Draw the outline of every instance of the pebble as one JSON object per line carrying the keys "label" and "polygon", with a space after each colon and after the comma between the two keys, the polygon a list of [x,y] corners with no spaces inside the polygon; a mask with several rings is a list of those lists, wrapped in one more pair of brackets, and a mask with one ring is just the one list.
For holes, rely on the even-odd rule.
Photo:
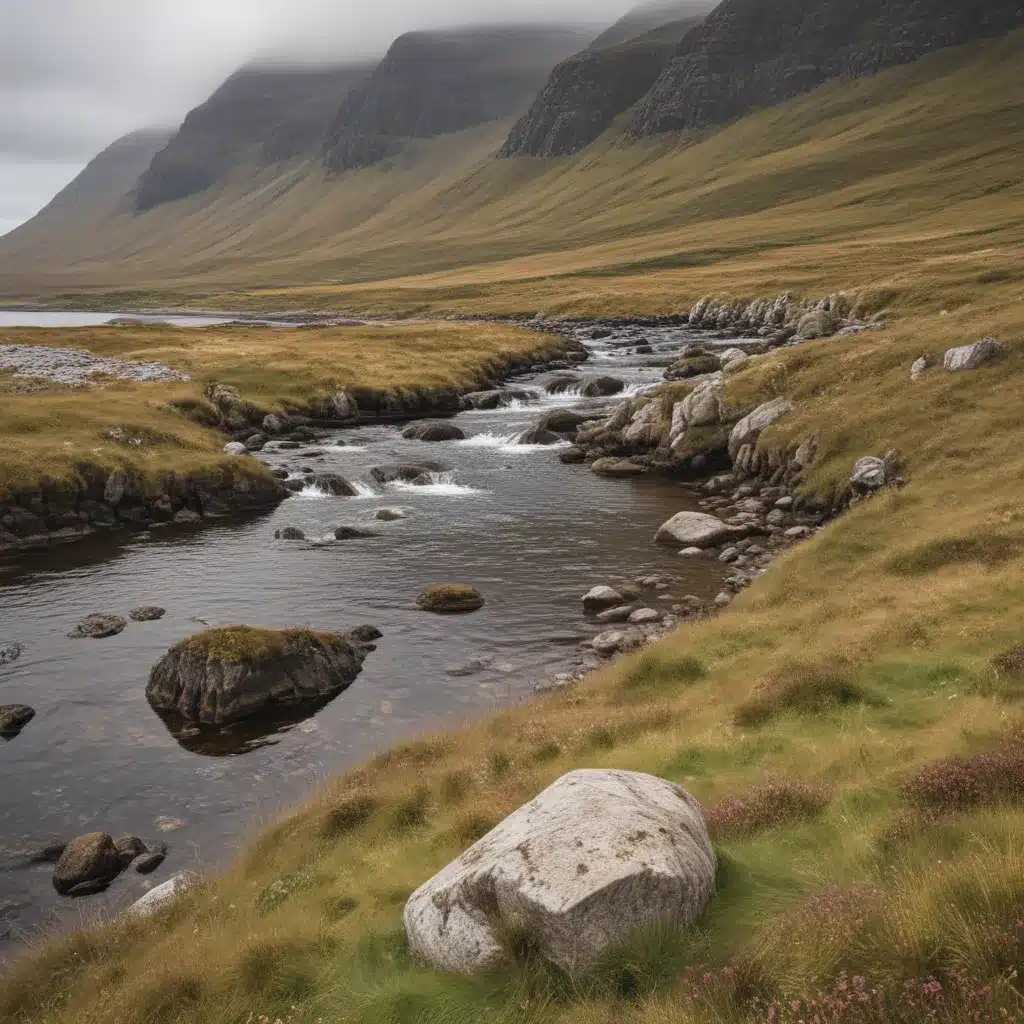
{"label": "pebble", "polygon": [[79,386],[89,383],[92,376],[103,375],[122,380],[153,382],[189,381],[189,375],[159,363],[140,363],[109,357],[100,357],[84,349],[23,345],[0,345],[0,369],[15,370],[15,376],[43,378],[66,385]]}

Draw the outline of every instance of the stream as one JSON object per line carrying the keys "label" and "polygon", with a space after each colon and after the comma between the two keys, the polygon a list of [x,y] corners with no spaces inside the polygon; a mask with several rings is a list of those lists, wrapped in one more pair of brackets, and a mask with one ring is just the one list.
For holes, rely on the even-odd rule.
{"label": "stream", "polygon": [[[546,394],[542,376],[513,382],[540,391],[539,400],[455,418],[470,439],[432,444],[402,440],[400,425],[343,430],[294,451],[268,447],[261,458],[296,475],[307,467],[359,481],[359,497],[330,497],[309,486],[271,513],[248,521],[107,537],[0,560],[0,642],[17,641],[25,648],[19,660],[0,668],[0,703],[30,703],[38,714],[18,737],[0,745],[0,967],[22,938],[42,926],[72,925],[95,913],[111,914],[182,869],[212,870],[223,864],[253,832],[269,824],[330,775],[410,736],[464,722],[528,697],[536,684],[579,665],[585,643],[601,629],[582,613],[581,596],[593,586],[659,573],[673,582],[649,602],[661,608],[689,593],[709,600],[719,591],[725,568],[713,560],[687,559],[652,542],[657,527],[680,510],[697,509],[696,494],[675,481],[654,477],[612,481],[557,460],[558,447],[516,445],[516,437],[549,408],[607,406],[618,400]],[[144,698],[149,670],[170,645],[206,627],[239,623],[271,627],[304,626],[340,632],[367,622],[385,633],[352,688],[315,713],[233,731],[214,743],[194,733],[171,734]],[[80,901],[60,898],[51,886],[52,866],[26,863],[41,846],[94,831],[168,842],[167,862],[147,880],[128,869],[103,895]],[[629,395],[659,380],[668,357],[696,336],[684,328],[622,329],[602,341],[585,341],[593,355],[581,372],[623,378]],[[485,609],[470,616],[436,617],[416,609],[416,597],[428,585],[447,582],[473,584],[487,597]],[[130,624],[120,636],[94,641],[66,637],[78,621],[94,611],[123,615],[136,606],[157,604],[168,610],[162,621]],[[442,463],[429,485],[373,484],[368,472],[374,465],[425,461]],[[275,540],[275,530],[292,525],[317,538],[344,524],[371,530],[378,536],[320,546]],[[375,519],[381,508],[401,508],[408,517],[391,523]],[[642,334],[654,353],[632,354]]]}

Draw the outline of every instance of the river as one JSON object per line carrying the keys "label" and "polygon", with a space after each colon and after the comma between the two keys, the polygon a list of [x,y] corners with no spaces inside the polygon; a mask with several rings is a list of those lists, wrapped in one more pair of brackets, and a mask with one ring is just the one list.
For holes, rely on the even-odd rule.
{"label": "river", "polygon": [[[576,396],[543,394],[539,400],[496,411],[463,413],[455,420],[471,437],[464,441],[429,444],[402,440],[399,426],[343,430],[297,451],[265,452],[265,461],[297,472],[308,466],[362,482],[359,498],[329,497],[308,488],[269,514],[247,522],[111,537],[0,560],[0,641],[20,641],[25,651],[17,662],[0,668],[0,703],[30,703],[38,714],[19,737],[0,746],[0,965],[23,936],[46,924],[75,924],[86,912],[113,913],[152,885],[187,867],[210,870],[224,863],[252,831],[272,821],[323,779],[404,737],[462,722],[529,696],[535,684],[578,663],[583,645],[599,628],[583,616],[580,598],[590,587],[654,573],[673,579],[660,608],[688,593],[713,598],[725,574],[716,562],[686,559],[652,542],[657,527],[676,512],[697,506],[694,492],[668,479],[609,480],[557,460],[557,449],[516,445],[516,436],[549,408],[592,404]],[[237,623],[277,627],[297,625],[340,631],[369,622],[385,633],[353,687],[313,715],[230,734],[214,745],[189,735],[173,736],[143,695],[150,667],[169,646],[206,626]],[[67,840],[92,830],[164,840],[171,846],[167,863],[148,881],[129,870],[104,895],[81,901],[61,900],[50,886],[51,866],[25,866],[26,855],[55,839]],[[618,375],[633,392],[661,378],[665,358],[693,338],[684,328],[644,331],[654,355],[631,355],[636,331],[595,342],[586,372]],[[443,619],[418,611],[414,602],[425,586],[447,582],[470,583],[485,593],[487,606],[475,615]],[[133,623],[119,636],[98,641],[68,639],[67,633],[90,612],[121,614],[148,603],[168,609],[159,622]],[[432,486],[372,485],[367,471],[374,465],[425,459],[445,465]],[[315,538],[345,524],[371,529],[380,536],[318,547],[275,540],[275,530],[293,524]],[[383,507],[401,507],[409,517],[389,524],[375,520]],[[473,675],[458,670],[477,658],[487,665]]]}

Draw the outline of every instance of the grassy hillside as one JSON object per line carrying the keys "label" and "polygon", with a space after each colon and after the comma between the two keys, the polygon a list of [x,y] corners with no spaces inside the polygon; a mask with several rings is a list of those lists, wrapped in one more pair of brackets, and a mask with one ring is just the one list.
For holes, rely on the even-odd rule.
{"label": "grassy hillside", "polygon": [[[590,311],[677,310],[702,293],[751,295],[783,288],[854,291],[862,308],[887,309],[887,330],[776,351],[729,380],[728,402],[746,406],[784,394],[796,412],[762,437],[762,447],[790,446],[815,433],[820,456],[805,490],[828,495],[842,489],[857,456],[901,450],[909,486],[858,504],[819,536],[789,553],[720,617],[684,628],[649,652],[605,669],[576,690],[506,711],[454,734],[416,740],[330,782],[310,803],[257,838],[228,873],[186,896],[156,920],[123,922],[51,942],[14,972],[0,992],[0,1020],[23,1022],[253,1024],[258,1021],[388,1024],[614,1024],[798,1021],[918,1024],[1024,1020],[1019,968],[1024,952],[1024,653],[1024,521],[1019,491],[1024,474],[1024,266],[1019,65],[1024,37],[945,54],[867,82],[829,88],[680,152],[616,151],[550,168],[483,169],[457,194],[436,193],[430,231],[415,203],[405,206],[407,239],[422,230],[423,264],[464,253],[467,268],[369,285],[222,293],[218,298],[266,304]],[[473,981],[428,972],[408,956],[399,920],[408,894],[498,820],[571,767],[613,766],[654,772],[688,787],[707,808],[722,867],[717,898],[696,930],[642,934],[591,973],[571,980],[529,961]],[[912,384],[911,361],[990,334],[1008,350],[1003,363],[964,375],[935,370]],[[360,274],[400,262],[400,242],[374,248],[363,234]],[[388,213],[379,213],[377,239],[387,238]]]}
{"label": "grassy hillside", "polygon": [[977,273],[997,273],[1019,245],[1024,196],[1019,154],[1024,146],[1024,115],[1017,100],[1024,31],[1000,41],[949,50],[871,79],[824,87],[808,97],[750,117],[694,145],[654,141],[622,148],[611,137],[574,159],[493,161],[510,125],[494,124],[450,138],[422,142],[396,166],[373,168],[331,179],[299,170],[238,178],[208,195],[135,217],[113,217],[104,231],[47,242],[34,267],[9,257],[0,241],[0,294],[81,290],[131,289],[157,303],[192,296],[197,304],[504,311],[674,311],[713,287],[750,294],[785,287],[874,286],[904,290],[907,272],[941,273],[947,256],[969,254]]}

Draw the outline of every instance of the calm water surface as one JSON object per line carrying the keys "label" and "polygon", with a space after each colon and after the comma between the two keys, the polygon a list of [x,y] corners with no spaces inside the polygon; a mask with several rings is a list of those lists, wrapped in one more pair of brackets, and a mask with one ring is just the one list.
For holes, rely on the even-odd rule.
{"label": "calm water surface", "polygon": [[[561,465],[553,448],[516,446],[514,438],[546,408],[589,405],[577,397],[546,395],[521,407],[458,416],[470,440],[430,445],[402,440],[399,428],[377,427],[346,431],[300,450],[263,453],[271,465],[337,472],[364,484],[360,498],[334,498],[307,490],[260,519],[193,530],[169,530],[75,545],[0,561],[0,640],[18,640],[26,649],[18,662],[0,669],[0,703],[29,703],[38,713],[19,738],[0,745],[0,964],[24,933],[46,923],[77,922],[83,913],[112,912],[185,866],[215,867],[232,854],[246,835],[300,799],[324,777],[412,734],[472,718],[527,696],[535,683],[571,666],[598,628],[582,616],[580,597],[593,585],[655,572],[675,578],[668,596],[715,594],[723,575],[717,563],[685,559],[652,543],[657,526],[676,512],[696,506],[693,494],[670,480],[603,480],[582,467]],[[386,634],[353,687],[313,715],[261,731],[231,734],[216,748],[170,732],[143,695],[150,668],[169,646],[203,627],[236,623],[343,630],[369,622]],[[50,886],[51,867],[23,867],[24,856],[47,842],[98,830],[166,840],[172,849],[167,862],[148,882],[129,870],[102,896],[83,901],[61,900]],[[488,597],[485,609],[469,617],[440,618],[417,611],[414,600],[427,585],[448,582],[474,584]],[[656,358],[626,355],[621,335],[596,344],[587,372],[621,375],[633,391],[661,377]],[[93,611],[121,614],[145,603],[167,608],[163,621],[130,625],[120,636],[100,641],[70,640],[66,633]],[[433,486],[372,486],[367,471],[374,465],[425,459],[444,465]],[[293,524],[316,538],[345,523],[374,529],[380,536],[319,547],[274,540],[274,530]],[[661,358],[690,340],[684,330],[646,332]],[[476,675],[452,675],[451,670],[482,656],[494,660]],[[403,507],[410,517],[394,523],[378,522],[374,514],[383,507]]]}

